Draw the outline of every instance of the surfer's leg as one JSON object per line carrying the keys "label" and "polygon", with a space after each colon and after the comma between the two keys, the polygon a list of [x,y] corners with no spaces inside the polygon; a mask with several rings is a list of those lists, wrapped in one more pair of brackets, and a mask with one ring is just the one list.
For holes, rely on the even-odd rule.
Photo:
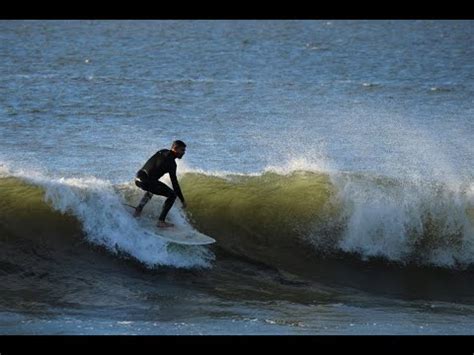
{"label": "surfer's leg", "polygon": [[165,195],[167,198],[163,206],[163,208],[159,218],[160,221],[165,221],[167,215],[169,211],[173,205],[177,197],[174,191],[170,189],[169,193],[166,195]]}
{"label": "surfer's leg", "polygon": [[153,194],[149,192],[146,192],[138,205],[135,210],[134,216],[136,217],[140,216],[141,213],[144,207],[149,201],[152,198]]}
{"label": "surfer's leg", "polygon": [[173,205],[176,199],[176,196],[173,191],[173,193],[174,195],[167,198],[163,206],[163,208],[159,218],[160,221],[165,221],[167,215],[169,211]]}
{"label": "surfer's leg", "polygon": [[135,208],[134,217],[139,217],[144,207],[149,201],[152,197],[153,195],[151,191],[150,193],[149,187],[150,183],[145,180],[145,181],[140,180],[142,179],[137,178],[135,181],[136,186],[137,186],[146,192],[139,203],[137,207]]}
{"label": "surfer's leg", "polygon": [[163,208],[159,218],[160,221],[165,221],[167,215],[169,211],[173,205],[177,197],[176,193],[169,187],[165,184],[159,181],[156,181],[151,185],[149,190],[154,194],[163,196],[167,197],[167,198],[163,206]]}
{"label": "surfer's leg", "polygon": [[165,184],[159,181],[147,181],[146,185],[136,181],[136,185],[148,192],[145,195],[137,208],[136,214],[140,214],[142,208],[149,200],[153,194],[167,197],[165,202],[161,213],[159,219],[162,222],[164,222],[169,211],[173,205],[177,197],[176,193],[169,187]]}

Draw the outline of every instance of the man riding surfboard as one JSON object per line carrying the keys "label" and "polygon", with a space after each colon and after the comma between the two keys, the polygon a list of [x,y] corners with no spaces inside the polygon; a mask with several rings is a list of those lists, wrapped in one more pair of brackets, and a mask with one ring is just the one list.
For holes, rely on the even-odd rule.
{"label": "man riding surfboard", "polygon": [[[167,197],[162,209],[157,226],[161,228],[173,227],[174,225],[165,221],[167,215],[174,203],[177,196],[181,200],[183,208],[186,208],[186,203],[181,191],[176,175],[176,170],[177,166],[175,160],[176,158],[180,159],[185,155],[186,145],[183,141],[177,140],[173,142],[170,150],[166,149],[159,150],[150,158],[136,174],[135,183],[137,186],[146,192],[138,205],[135,209],[134,217],[139,217],[144,207],[149,201],[153,195],[159,195]],[[168,172],[172,183],[173,189],[158,180]]]}

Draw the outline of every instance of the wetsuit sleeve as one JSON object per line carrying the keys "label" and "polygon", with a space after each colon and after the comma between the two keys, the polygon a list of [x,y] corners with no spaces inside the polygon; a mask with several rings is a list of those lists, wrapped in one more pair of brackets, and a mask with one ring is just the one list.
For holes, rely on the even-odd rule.
{"label": "wetsuit sleeve", "polygon": [[176,167],[169,172],[169,173],[173,188],[176,194],[183,203],[185,201],[183,196],[177,179],[176,172]]}

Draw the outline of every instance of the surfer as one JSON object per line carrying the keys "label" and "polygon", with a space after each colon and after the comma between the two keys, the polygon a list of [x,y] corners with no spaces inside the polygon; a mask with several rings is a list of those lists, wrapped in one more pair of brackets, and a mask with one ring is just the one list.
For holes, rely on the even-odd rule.
{"label": "surfer", "polygon": [[[181,200],[183,208],[186,208],[186,203],[181,191],[176,175],[176,170],[177,166],[175,160],[176,158],[181,159],[185,153],[186,148],[186,144],[179,139],[173,142],[170,150],[166,149],[160,150],[153,155],[136,174],[135,183],[137,186],[146,192],[137,207],[135,208],[134,217],[139,217],[144,207],[149,201],[153,195],[159,195],[167,197],[162,209],[157,226],[161,228],[169,227],[173,227],[173,224],[165,221],[167,215],[174,203],[177,196]],[[173,189],[158,180],[168,172],[172,183]]]}

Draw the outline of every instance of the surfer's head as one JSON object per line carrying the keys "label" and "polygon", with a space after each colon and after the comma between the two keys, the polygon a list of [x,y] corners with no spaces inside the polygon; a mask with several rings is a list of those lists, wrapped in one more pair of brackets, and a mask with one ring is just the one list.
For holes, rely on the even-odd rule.
{"label": "surfer's head", "polygon": [[171,150],[175,156],[177,158],[181,159],[185,153],[186,149],[186,145],[183,141],[179,140],[175,140],[172,144]]}

